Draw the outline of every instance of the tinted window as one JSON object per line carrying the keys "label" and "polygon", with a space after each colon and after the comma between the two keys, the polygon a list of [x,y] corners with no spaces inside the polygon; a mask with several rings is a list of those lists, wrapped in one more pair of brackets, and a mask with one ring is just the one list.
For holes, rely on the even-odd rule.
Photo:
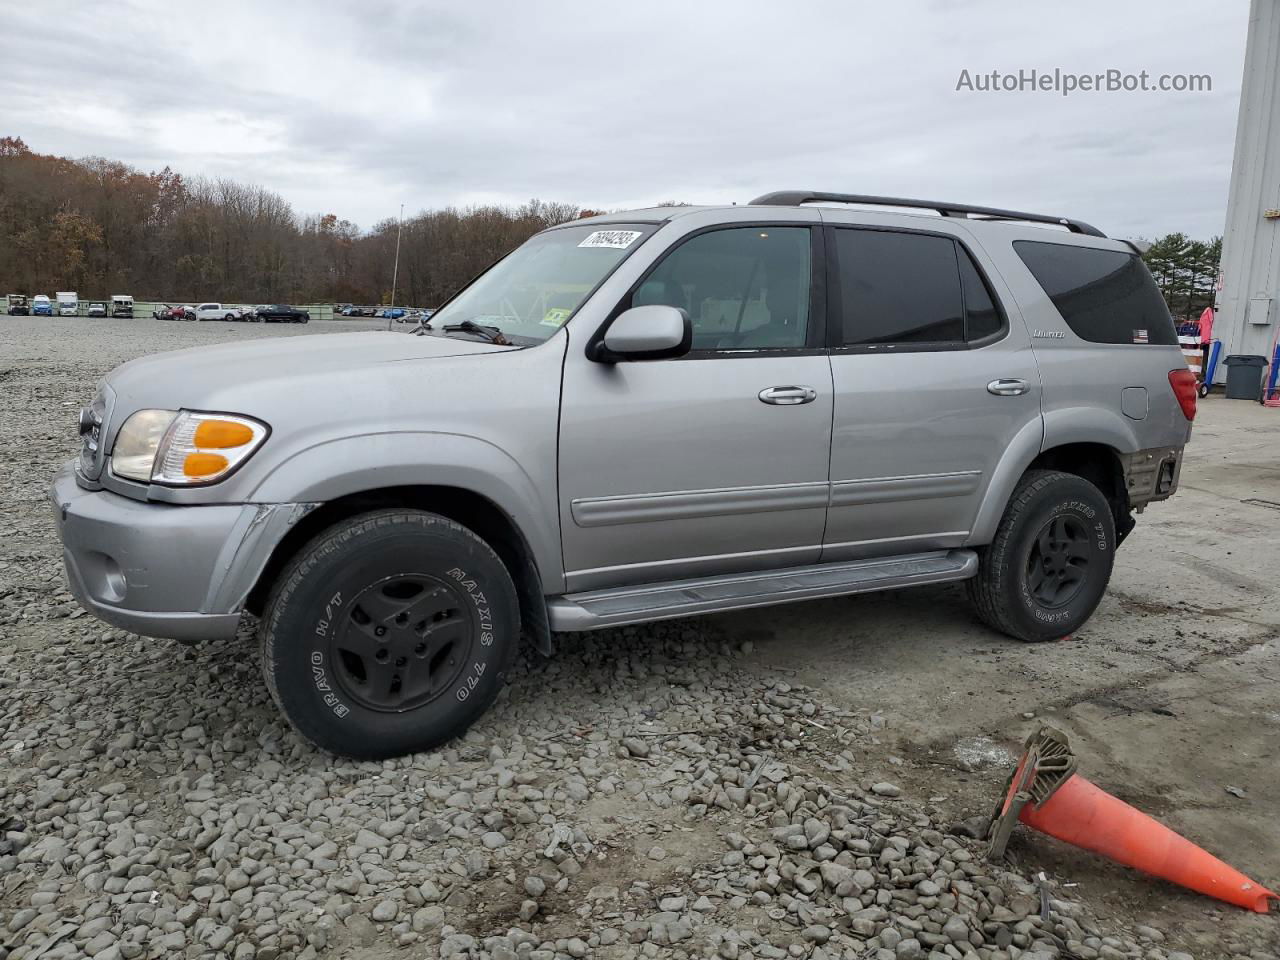
{"label": "tinted window", "polygon": [[879,231],[839,229],[835,231],[842,314],[844,345],[961,342],[964,338],[963,300],[955,243],[949,238],[918,234]]}
{"label": "tinted window", "polygon": [[965,308],[965,339],[970,342],[983,339],[999,332],[1003,327],[1004,321],[994,302],[989,289],[968,252],[961,246],[957,245]]}
{"label": "tinted window", "polygon": [[755,349],[805,346],[809,309],[811,266],[810,230],[803,227],[751,227],[717,230],[694,236],[667,255],[634,293],[630,305],[663,304],[685,309],[693,322],[693,349]]}
{"label": "tinted window", "polygon": [[1098,343],[1175,345],[1177,338],[1171,315],[1155,283],[1141,259],[1134,254],[1069,245],[1032,241],[1016,241],[1013,247],[1074,333],[1083,339]]}

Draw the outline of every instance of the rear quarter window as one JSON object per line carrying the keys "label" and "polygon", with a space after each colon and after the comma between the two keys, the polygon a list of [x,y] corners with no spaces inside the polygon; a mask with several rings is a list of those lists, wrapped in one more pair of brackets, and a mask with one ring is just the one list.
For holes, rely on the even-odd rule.
{"label": "rear quarter window", "polygon": [[1135,254],[1071,245],[1037,241],[1015,241],[1012,246],[1073,332],[1082,339],[1095,343],[1126,344],[1176,345],[1178,341],[1172,318],[1159,290],[1141,258]]}

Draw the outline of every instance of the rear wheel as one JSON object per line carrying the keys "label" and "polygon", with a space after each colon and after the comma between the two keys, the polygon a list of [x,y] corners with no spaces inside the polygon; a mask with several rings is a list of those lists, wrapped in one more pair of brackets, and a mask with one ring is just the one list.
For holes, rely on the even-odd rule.
{"label": "rear wheel", "polygon": [[279,579],[266,606],[260,629],[264,675],[274,699],[295,729],[318,746],[353,758],[378,759],[429,749],[462,734],[487,709],[501,689],[517,649],[520,626],[518,602],[512,579],[494,551],[471,531],[444,517],[424,512],[387,510],[361,515],[331,528],[304,548]]}
{"label": "rear wheel", "polygon": [[992,628],[1028,642],[1062,638],[1078,630],[1094,612],[1108,584],[1114,560],[1115,530],[1110,504],[1094,485],[1074,474],[1033,469],[1019,483],[1002,518],[992,544],[980,551],[980,573],[966,583],[968,594],[980,619]]}

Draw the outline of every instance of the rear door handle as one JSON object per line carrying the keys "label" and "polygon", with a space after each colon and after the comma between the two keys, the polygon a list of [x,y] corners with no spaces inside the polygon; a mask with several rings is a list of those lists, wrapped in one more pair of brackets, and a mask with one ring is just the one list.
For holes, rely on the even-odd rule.
{"label": "rear door handle", "polygon": [[773,405],[797,405],[811,402],[817,397],[817,392],[812,387],[789,385],[787,386],[775,386],[761,390],[758,396],[762,402]]}
{"label": "rear door handle", "polygon": [[1027,394],[1030,389],[1028,382],[1022,379],[1006,378],[991,381],[986,388],[989,393],[998,396],[1018,396]]}

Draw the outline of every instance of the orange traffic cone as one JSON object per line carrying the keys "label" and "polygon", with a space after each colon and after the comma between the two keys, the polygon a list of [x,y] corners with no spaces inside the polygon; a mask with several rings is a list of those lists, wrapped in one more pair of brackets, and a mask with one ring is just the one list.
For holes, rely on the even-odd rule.
{"label": "orange traffic cone", "polygon": [[1074,773],[1075,763],[1064,735],[1046,726],[1027,740],[1027,750],[1010,780],[1009,788],[992,826],[992,855],[1001,855],[1016,820],[1056,838],[1160,878],[1238,906],[1266,914],[1270,901],[1278,896],[1168,828]]}

